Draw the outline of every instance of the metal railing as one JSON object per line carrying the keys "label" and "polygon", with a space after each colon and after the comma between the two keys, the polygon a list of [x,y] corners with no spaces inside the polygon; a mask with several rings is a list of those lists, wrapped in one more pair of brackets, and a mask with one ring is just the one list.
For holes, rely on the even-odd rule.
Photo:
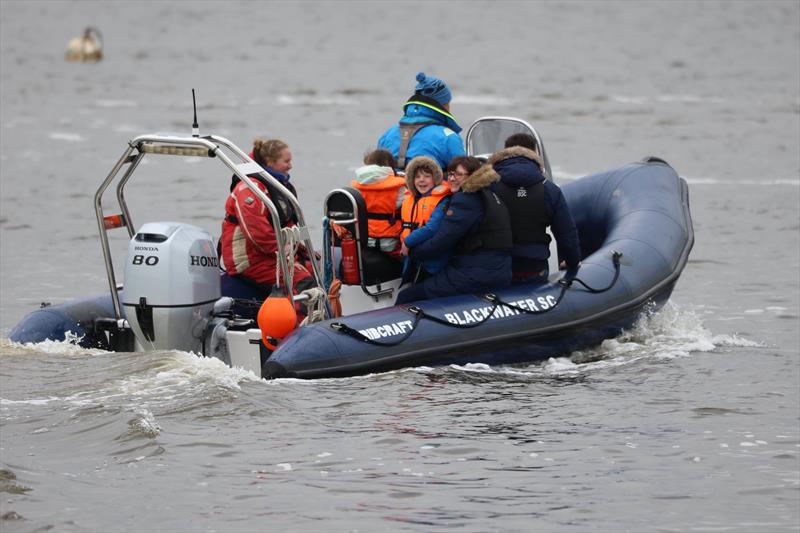
{"label": "metal railing", "polygon": [[[118,321],[122,316],[107,230],[116,227],[126,227],[130,238],[134,237],[136,230],[124,194],[125,187],[146,154],[176,155],[186,157],[202,157],[217,158],[251,190],[267,207],[276,238],[281,281],[286,295],[293,294],[288,280],[289,266],[284,252],[286,243],[283,234],[277,209],[268,195],[249,178],[247,174],[257,174],[278,190],[292,206],[297,217],[297,223],[293,231],[305,246],[308,253],[317,285],[322,286],[321,272],[303,213],[297,200],[291,192],[227,138],[212,135],[200,137],[151,134],[137,137],[128,142],[128,147],[95,193],[94,202],[102,249],[115,315]],[[122,213],[121,223],[114,225],[107,225],[102,205],[103,194],[126,164],[130,165],[116,185],[116,198]],[[234,158],[229,157],[223,149],[228,150]],[[331,309],[326,300],[326,309]]]}
{"label": "metal railing", "polygon": [[[375,292],[370,292],[365,282],[366,279],[364,265],[365,262],[362,251],[365,241],[370,236],[361,234],[358,204],[355,198],[348,190],[339,188],[331,191],[327,194],[324,200],[324,216],[328,217],[329,221],[343,226],[348,225],[352,225],[353,229],[353,237],[356,242],[357,264],[361,287],[363,292],[377,301],[380,296],[393,293],[393,288],[381,289],[379,283]],[[330,211],[328,208],[328,200],[335,195],[342,195],[349,201],[351,211]],[[323,251],[328,257],[333,258],[334,241],[331,239],[329,248]],[[332,264],[334,274],[339,265]]]}

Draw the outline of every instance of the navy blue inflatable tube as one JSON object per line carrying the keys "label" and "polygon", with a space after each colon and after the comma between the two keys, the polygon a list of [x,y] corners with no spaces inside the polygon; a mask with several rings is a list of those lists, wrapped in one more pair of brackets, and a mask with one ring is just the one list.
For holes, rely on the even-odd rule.
{"label": "navy blue inflatable tube", "polygon": [[[124,342],[114,342],[113,329],[103,329],[103,324],[98,324],[98,318],[106,324],[113,322],[114,312],[113,304],[110,294],[106,294],[84,298],[57,305],[43,307],[26,315],[9,333],[9,340],[21,343],[37,343],[49,340],[61,341],[65,340],[67,332],[72,332],[78,337],[80,346],[87,348],[98,348],[116,351],[126,351],[134,348],[131,344],[132,338]],[[240,302],[258,297],[253,287],[235,278],[221,274],[221,287],[223,295],[239,299]],[[233,309],[239,315],[254,319],[259,307],[238,302]],[[124,290],[118,288],[119,302],[124,301]],[[125,318],[125,309],[123,305],[121,318]]]}
{"label": "navy blue inflatable tube", "polygon": [[[494,292],[502,300],[541,314],[528,314],[502,306],[478,327],[462,329],[421,318],[410,335],[417,316],[402,305],[301,327],[286,338],[264,366],[265,377],[317,378],[354,375],[414,366],[476,363],[509,364],[538,360],[593,346],[631,326],[645,309],[658,309],[667,301],[689,255],[694,239],[686,184],[669,165],[657,160],[627,165],[566,184],[563,189],[580,234],[583,260],[578,277],[593,288],[606,288],[615,277],[614,252],[622,252],[619,277],[609,291],[594,294],[576,283],[566,290],[558,306],[552,307],[562,290],[554,274],[551,283],[537,286],[517,285]],[[463,295],[415,303],[424,313],[456,324],[471,325],[488,315],[493,305],[482,295]],[[376,345],[395,342],[408,337],[394,347]],[[345,324],[350,335],[336,325]]]}
{"label": "navy blue inflatable tube", "polygon": [[[107,319],[114,316],[113,305],[110,294],[85,298],[58,305],[43,307],[30,313],[13,328],[9,334],[9,340],[20,343],[38,343],[47,340],[64,341],[68,332],[75,334],[79,340],[79,345],[85,348],[97,348],[110,349],[107,336],[96,328],[95,319]],[[120,299],[122,299],[122,291],[119,291]]]}

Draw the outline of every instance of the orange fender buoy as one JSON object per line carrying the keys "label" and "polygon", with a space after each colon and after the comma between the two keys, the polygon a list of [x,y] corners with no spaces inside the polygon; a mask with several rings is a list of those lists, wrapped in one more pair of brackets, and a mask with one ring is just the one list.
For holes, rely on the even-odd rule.
{"label": "orange fender buoy", "polygon": [[270,295],[263,303],[257,315],[257,322],[261,331],[261,336],[263,344],[271,350],[275,350],[277,346],[273,346],[268,339],[281,339],[296,328],[297,322],[297,316],[294,305],[290,297],[286,296],[282,288],[276,285],[274,286]]}

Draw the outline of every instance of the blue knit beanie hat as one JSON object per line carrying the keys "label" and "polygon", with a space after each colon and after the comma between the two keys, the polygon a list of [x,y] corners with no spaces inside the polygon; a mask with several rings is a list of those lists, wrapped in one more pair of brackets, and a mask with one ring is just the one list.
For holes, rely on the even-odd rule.
{"label": "blue knit beanie hat", "polygon": [[447,105],[451,100],[451,93],[446,83],[440,79],[430,76],[426,76],[425,72],[419,72],[416,76],[417,84],[415,88],[416,93],[432,98],[442,105]]}

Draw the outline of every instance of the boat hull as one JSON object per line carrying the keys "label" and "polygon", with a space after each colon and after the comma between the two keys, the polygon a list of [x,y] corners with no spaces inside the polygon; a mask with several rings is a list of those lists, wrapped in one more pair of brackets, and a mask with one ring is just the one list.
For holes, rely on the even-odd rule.
{"label": "boat hull", "polygon": [[[584,257],[578,277],[592,288],[606,288],[615,278],[614,254],[621,253],[618,277],[609,289],[597,294],[575,283],[563,292],[556,273],[546,285],[515,285],[494,292],[501,301],[514,306],[499,305],[495,310],[485,294],[465,295],[418,302],[411,306],[398,306],[319,323],[299,329],[286,338],[263,366],[264,377],[322,378],[363,374],[413,366],[479,363],[494,365],[537,361],[593,346],[631,327],[646,310],[658,310],[669,298],[694,242],[688,199],[688,187],[672,168],[658,159],[629,165],[571,182],[562,188],[579,229]],[[422,309],[424,318],[418,320],[411,307]]]}
{"label": "boat hull", "polygon": [[[562,187],[579,231],[583,261],[577,277],[590,287],[608,289],[597,293],[576,282],[566,289],[559,281],[561,273],[553,273],[549,283],[538,285],[512,285],[489,294],[467,294],[378,309],[300,327],[285,338],[262,367],[262,377],[314,378],[347,376],[386,371],[406,367],[477,363],[492,365],[524,363],[562,355],[593,346],[630,328],[645,312],[658,310],[668,299],[686,263],[694,241],[687,185],[668,164],[654,159],[621,167],[571,182]],[[70,331],[82,346],[129,352],[138,347],[132,336],[118,330],[110,294],[39,309],[29,314],[8,335],[12,342],[29,343],[66,339]],[[242,297],[241,289],[223,282],[223,295]]]}
{"label": "boat hull", "polygon": [[[88,297],[57,305],[46,305],[30,313],[19,322],[9,333],[9,340],[20,343],[39,343],[47,340],[60,341],[71,339],[84,348],[99,348],[109,350],[114,347],[107,329],[103,329],[97,322],[109,321],[114,315],[113,303],[109,294]],[[118,292],[122,299],[122,290]]]}

